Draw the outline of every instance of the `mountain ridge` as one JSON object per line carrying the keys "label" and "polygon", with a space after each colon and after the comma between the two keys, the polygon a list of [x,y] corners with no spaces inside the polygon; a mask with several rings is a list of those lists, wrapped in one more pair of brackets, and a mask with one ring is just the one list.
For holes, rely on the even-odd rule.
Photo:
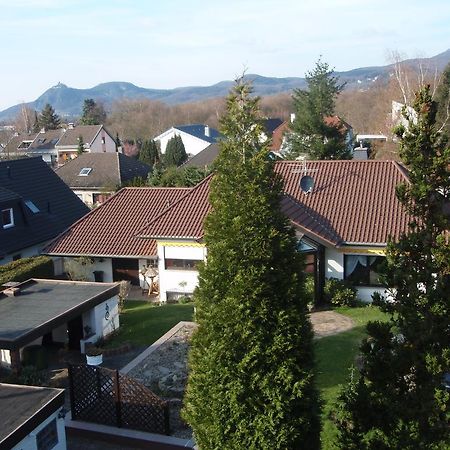
{"label": "mountain ridge", "polygon": [[[102,102],[107,109],[116,101],[127,98],[131,99],[144,98],[160,101],[171,105],[205,100],[211,98],[225,96],[233,84],[232,80],[224,80],[209,86],[188,86],[166,89],[144,88],[125,81],[114,81],[101,83],[91,88],[83,89],[75,88],[59,83],[47,90],[35,100],[27,103],[14,105],[0,112],[0,121],[12,120],[19,112],[23,105],[39,111],[49,102],[61,117],[73,117],[81,114],[84,99],[89,98]],[[377,80],[388,79],[391,75],[394,64],[389,65],[364,67],[334,73],[340,81],[346,83],[346,89],[359,88],[365,89]],[[267,77],[255,74],[247,74],[246,78],[252,80],[255,94],[262,96],[292,91],[297,88],[305,88],[306,84],[305,79],[301,77]],[[418,58],[405,60],[403,63],[415,68],[424,63],[440,71],[450,62],[450,49],[429,58]]]}

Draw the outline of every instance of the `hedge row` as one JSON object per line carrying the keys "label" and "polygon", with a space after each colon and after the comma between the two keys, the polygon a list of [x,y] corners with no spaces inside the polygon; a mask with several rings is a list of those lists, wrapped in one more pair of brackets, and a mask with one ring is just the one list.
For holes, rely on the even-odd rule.
{"label": "hedge row", "polygon": [[15,281],[20,282],[25,281],[31,278],[54,278],[54,267],[52,259],[47,256],[36,256],[38,257],[23,258],[5,265],[0,266],[0,285],[1,285],[10,281]]}

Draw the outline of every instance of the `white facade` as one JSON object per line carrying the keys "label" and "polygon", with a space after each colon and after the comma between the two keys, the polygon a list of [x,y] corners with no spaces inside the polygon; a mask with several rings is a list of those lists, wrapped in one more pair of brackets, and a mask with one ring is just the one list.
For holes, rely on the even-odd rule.
{"label": "white facade", "polygon": [[36,437],[39,432],[45,427],[53,420],[56,420],[56,425],[58,437],[58,441],[56,445],[52,447],[52,450],[67,450],[65,427],[65,422],[63,417],[59,418],[58,416],[62,409],[60,407],[57,411],[52,414],[32,431],[32,432],[10,450],[38,450]]}
{"label": "white facade", "polygon": [[185,270],[178,268],[175,269],[168,267],[168,260],[189,261],[200,262],[206,260],[206,246],[192,241],[158,241],[158,265],[160,292],[160,302],[166,302],[171,295],[191,295],[198,283],[198,271],[194,269]]}
{"label": "white facade", "polygon": [[46,241],[26,248],[24,248],[16,251],[8,255],[5,255],[4,258],[0,259],[0,265],[4,265],[9,263],[17,259],[26,258],[34,256],[37,256],[41,254],[43,249],[50,241]]}
{"label": "white facade", "polygon": [[[165,154],[166,148],[168,141],[177,135],[181,137],[187,154],[193,156],[197,154],[203,150],[211,144],[211,142],[206,140],[200,139],[189,134],[172,127],[172,128],[158,136],[154,140],[160,143],[161,154]],[[205,132],[209,134],[208,128],[210,127],[205,127]]]}

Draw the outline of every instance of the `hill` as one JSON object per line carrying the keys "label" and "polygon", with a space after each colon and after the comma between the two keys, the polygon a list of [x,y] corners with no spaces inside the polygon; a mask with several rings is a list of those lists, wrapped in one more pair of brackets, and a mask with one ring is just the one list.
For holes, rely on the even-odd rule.
{"label": "hill", "polygon": [[[233,83],[232,81],[222,81],[210,86],[200,86],[182,87],[171,89],[151,89],[143,88],[127,82],[107,82],[88,89],[77,89],[59,83],[46,91],[34,101],[26,104],[30,108],[40,111],[46,103],[50,103],[61,117],[71,117],[80,115],[84,99],[89,98],[102,102],[108,108],[115,101],[126,98],[146,98],[170,104],[193,102],[215,97],[222,97],[226,95]],[[367,89],[375,80],[387,80],[393,71],[393,65],[359,68],[343,72],[335,72],[341,81],[346,83],[346,89]],[[255,93],[262,96],[292,91],[292,89],[305,87],[305,79],[298,77],[279,78],[248,74],[247,78],[253,81]],[[420,64],[441,71],[450,61],[450,49],[442,53],[430,58],[413,59],[404,61],[413,68],[418,68]],[[0,121],[7,121],[13,119],[18,113],[22,105],[17,104],[0,112]]]}

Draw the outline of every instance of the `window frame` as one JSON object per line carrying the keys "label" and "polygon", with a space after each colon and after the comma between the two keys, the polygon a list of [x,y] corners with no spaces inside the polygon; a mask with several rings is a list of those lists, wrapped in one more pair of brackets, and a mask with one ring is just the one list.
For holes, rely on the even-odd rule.
{"label": "window frame", "polygon": [[54,418],[49,422],[41,429],[36,433],[36,446],[37,450],[50,450],[56,447],[59,442],[59,438],[56,418]]}
{"label": "window frame", "polygon": [[[165,270],[173,270],[178,271],[182,270],[191,271],[198,271],[197,265],[202,261],[200,260],[189,259],[179,258],[165,258],[164,261],[164,266]],[[173,261],[179,262],[180,265],[168,265],[168,262],[170,262]]]}
{"label": "window frame", "polygon": [[92,168],[88,167],[83,167],[80,171],[78,175],[79,176],[88,176],[92,170]]}
{"label": "window frame", "polygon": [[[2,209],[2,221],[3,229],[6,229],[14,227],[15,224],[14,219],[13,208],[4,208],[6,209]],[[9,217],[10,219],[8,223],[4,223],[4,214],[5,212],[9,212]]]}
{"label": "window frame", "polygon": [[[385,256],[379,255],[355,254],[344,254],[344,280],[351,282],[355,287],[370,287],[377,288],[385,286],[380,282],[375,282],[371,281],[372,277],[371,274],[375,274],[373,276],[378,279],[378,272],[372,269],[373,263],[376,263],[376,267],[380,262],[376,262],[376,259],[381,258],[385,261]],[[347,257],[352,257],[365,258],[366,262],[366,266],[362,266],[367,270],[367,273],[364,273],[364,279],[359,281],[354,279],[349,278],[350,274],[347,273]],[[371,265],[369,257],[370,258],[376,258]],[[352,275],[357,267],[355,265],[355,269],[352,271]],[[357,261],[357,265],[359,264]]]}

